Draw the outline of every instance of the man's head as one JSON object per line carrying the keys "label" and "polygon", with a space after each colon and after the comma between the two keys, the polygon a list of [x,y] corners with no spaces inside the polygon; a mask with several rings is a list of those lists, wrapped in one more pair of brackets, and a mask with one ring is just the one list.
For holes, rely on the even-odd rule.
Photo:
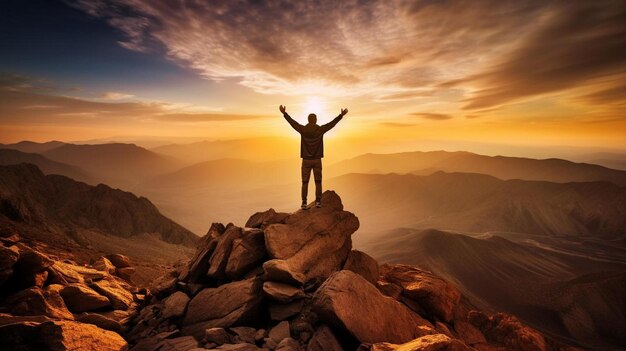
{"label": "man's head", "polygon": [[317,118],[316,114],[312,113],[308,115],[308,122],[311,124],[316,124],[317,120]]}

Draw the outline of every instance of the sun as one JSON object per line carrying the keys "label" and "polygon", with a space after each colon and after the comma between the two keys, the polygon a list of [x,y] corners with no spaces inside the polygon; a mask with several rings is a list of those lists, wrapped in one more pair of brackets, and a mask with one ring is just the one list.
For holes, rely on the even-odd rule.
{"label": "sun", "polygon": [[310,113],[314,113],[319,116],[321,115],[325,115],[327,107],[324,100],[317,96],[309,96],[303,106],[303,112],[308,115]]}

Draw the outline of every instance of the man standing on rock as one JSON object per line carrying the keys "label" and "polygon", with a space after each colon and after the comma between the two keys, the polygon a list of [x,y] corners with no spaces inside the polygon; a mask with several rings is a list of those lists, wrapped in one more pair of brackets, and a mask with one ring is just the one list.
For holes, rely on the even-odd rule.
{"label": "man standing on rock", "polygon": [[313,171],[316,191],[316,196],[315,207],[321,207],[322,185],[322,159],[324,155],[323,144],[323,135],[332,128],[348,113],[348,109],[341,109],[341,113],[330,122],[321,126],[317,125],[317,118],[314,113],[308,114],[308,124],[303,126],[290,117],[286,110],[286,106],[280,105],[279,110],[287,121],[301,136],[301,148],[300,155],[302,159],[302,165],[301,169],[302,175],[302,203],[301,208],[306,211],[307,205],[308,185],[311,171]]}

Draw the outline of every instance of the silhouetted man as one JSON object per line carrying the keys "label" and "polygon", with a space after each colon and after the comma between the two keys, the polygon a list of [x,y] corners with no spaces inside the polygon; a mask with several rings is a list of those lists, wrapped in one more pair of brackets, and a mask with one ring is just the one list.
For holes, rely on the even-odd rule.
{"label": "silhouetted man", "polygon": [[301,209],[307,209],[307,205],[308,185],[311,171],[313,171],[316,191],[315,193],[316,197],[315,203],[316,207],[321,207],[322,185],[322,163],[321,159],[324,155],[323,144],[323,135],[332,128],[348,113],[348,109],[341,109],[341,113],[330,122],[321,126],[317,125],[317,119],[316,115],[312,113],[308,115],[308,124],[303,126],[290,117],[286,110],[286,106],[280,105],[279,109],[287,121],[301,136],[301,148],[300,155],[302,159],[302,165],[301,169],[302,175],[302,202]]}

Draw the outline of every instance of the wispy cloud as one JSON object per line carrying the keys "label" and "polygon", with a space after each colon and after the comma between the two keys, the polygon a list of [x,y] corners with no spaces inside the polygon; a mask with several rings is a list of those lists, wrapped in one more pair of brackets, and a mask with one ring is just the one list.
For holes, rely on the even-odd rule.
{"label": "wispy cloud", "polygon": [[426,119],[438,121],[448,120],[453,118],[453,116],[447,114],[437,113],[417,112],[418,113],[413,113],[410,115]]}
{"label": "wispy cloud", "polygon": [[399,0],[377,1],[289,1],[285,0],[200,2],[188,0],[174,1],[126,0],[74,0],[70,3],[92,15],[103,18],[128,36],[120,45],[132,50],[143,51],[158,43],[172,60],[195,70],[208,79],[234,81],[259,93],[290,95],[365,96],[383,104],[431,97],[451,88],[461,91],[453,103],[466,110],[483,110],[549,94],[564,93],[599,77],[618,77],[619,82],[612,85],[598,85],[580,101],[590,105],[625,99],[620,89],[626,80],[620,74],[626,70],[626,7],[622,1],[601,0],[597,1],[405,1]]}
{"label": "wispy cloud", "polygon": [[133,97],[136,95],[122,93],[116,92],[107,92],[103,94],[100,97],[105,100],[119,100],[128,99]]}

